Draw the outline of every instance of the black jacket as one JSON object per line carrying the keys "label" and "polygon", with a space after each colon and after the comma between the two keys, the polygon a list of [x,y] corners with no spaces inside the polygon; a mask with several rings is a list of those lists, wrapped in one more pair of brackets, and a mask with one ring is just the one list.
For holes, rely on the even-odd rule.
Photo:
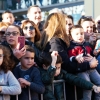
{"label": "black jacket", "polygon": [[59,54],[62,58],[63,63],[62,64],[62,68],[68,72],[73,73],[82,72],[90,69],[89,63],[86,62],[83,64],[80,63],[79,65],[77,62],[72,63],[69,58],[68,55],[68,48],[66,44],[62,39],[55,37],[53,37],[47,44],[44,50],[46,52],[58,51]]}
{"label": "black jacket", "polygon": [[70,45],[68,49],[68,56],[70,57],[74,56],[74,57],[78,55],[83,53],[83,56],[87,56],[87,54],[89,54],[93,56],[93,51],[89,44],[90,43],[88,43],[84,41],[84,42],[80,44],[73,41],[72,42],[71,40]]}

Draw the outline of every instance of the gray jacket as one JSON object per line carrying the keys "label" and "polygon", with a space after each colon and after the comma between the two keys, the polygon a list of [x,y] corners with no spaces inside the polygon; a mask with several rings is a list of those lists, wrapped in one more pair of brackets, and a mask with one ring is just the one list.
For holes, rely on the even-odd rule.
{"label": "gray jacket", "polygon": [[10,100],[10,95],[16,95],[21,93],[21,88],[19,83],[11,71],[9,71],[6,73],[3,72],[5,71],[0,71],[0,86],[2,87],[2,91],[0,93],[0,100]]}

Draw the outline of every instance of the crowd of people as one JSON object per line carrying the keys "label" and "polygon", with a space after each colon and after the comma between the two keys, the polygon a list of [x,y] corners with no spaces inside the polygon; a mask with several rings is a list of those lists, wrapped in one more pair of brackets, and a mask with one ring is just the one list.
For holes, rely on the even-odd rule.
{"label": "crowd of people", "polygon": [[[100,43],[100,17],[99,15],[95,21],[92,17],[82,16],[76,25],[74,25],[73,18],[72,16],[65,13],[58,9],[51,10],[46,20],[41,22],[42,17],[41,14],[41,10],[39,6],[35,5],[29,7],[27,14],[28,19],[22,20],[20,25],[14,24],[15,18],[12,12],[7,10],[2,15],[2,20],[0,23],[0,100],[16,100],[18,94],[18,100],[40,100],[40,94],[43,94],[43,100],[64,100],[63,83],[54,83],[54,92],[53,94],[52,84],[54,80],[59,80],[63,79],[66,83],[66,96],[67,100],[75,100],[74,90],[74,86],[78,87],[77,88],[77,100],[100,100]],[[20,36],[25,38],[25,44],[21,49],[20,47],[21,45],[18,40]]]}

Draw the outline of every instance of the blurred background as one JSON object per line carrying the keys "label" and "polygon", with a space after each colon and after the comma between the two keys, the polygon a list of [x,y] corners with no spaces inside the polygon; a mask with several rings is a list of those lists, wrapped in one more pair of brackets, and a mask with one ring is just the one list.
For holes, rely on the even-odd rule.
{"label": "blurred background", "polygon": [[48,15],[48,13],[51,9],[56,8],[58,8],[62,10],[63,12],[69,14],[67,15],[72,15],[74,18],[74,24],[76,24],[76,23],[82,15],[93,16],[91,17],[96,18],[99,14],[99,8],[100,0],[0,0],[0,16],[2,12],[6,10],[11,10],[15,16],[16,18],[20,19],[27,18],[26,16],[28,7],[33,5],[37,5],[40,6],[40,7],[42,11],[42,20],[46,20],[45,19]]}

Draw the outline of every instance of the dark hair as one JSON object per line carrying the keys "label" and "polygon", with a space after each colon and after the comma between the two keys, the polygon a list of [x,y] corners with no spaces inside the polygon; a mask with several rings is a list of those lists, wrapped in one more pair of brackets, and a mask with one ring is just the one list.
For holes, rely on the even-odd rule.
{"label": "dark hair", "polygon": [[82,28],[82,29],[84,28],[80,25],[75,25],[71,27],[70,31],[69,32],[71,37],[71,33],[73,29]]}
{"label": "dark hair", "polygon": [[13,15],[14,16],[12,12],[9,10],[7,10],[3,12],[2,15],[2,20],[4,15],[4,14],[8,13]]}
{"label": "dark hair", "polygon": [[21,26],[15,25],[10,25],[7,27],[6,32],[7,30],[9,27],[9,26],[13,26],[17,27],[19,31],[21,36],[24,36],[23,30],[19,27]]}
{"label": "dark hair", "polygon": [[79,25],[83,25],[81,24],[85,21],[92,21],[94,24],[94,22],[91,16],[83,16],[79,19],[78,24]]}
{"label": "dark hair", "polygon": [[[52,61],[51,53],[49,52],[50,53],[42,52],[41,55],[41,62],[42,66],[43,64],[47,67],[51,65]],[[62,59],[60,55],[58,55],[57,58],[56,64],[61,63],[62,63]]]}
{"label": "dark hair", "polygon": [[29,45],[25,45],[26,51],[27,51],[31,52],[35,54],[35,50],[30,46]]}
{"label": "dark hair", "polygon": [[69,15],[66,16],[72,20],[73,23],[73,16]]}
{"label": "dark hair", "polygon": [[4,54],[3,58],[3,62],[0,66],[0,70],[2,70],[6,73],[8,70],[12,70],[15,64],[13,60],[11,60],[10,56],[11,58],[11,53],[9,49],[6,47],[2,45],[0,45],[0,48],[3,52],[3,56]]}

